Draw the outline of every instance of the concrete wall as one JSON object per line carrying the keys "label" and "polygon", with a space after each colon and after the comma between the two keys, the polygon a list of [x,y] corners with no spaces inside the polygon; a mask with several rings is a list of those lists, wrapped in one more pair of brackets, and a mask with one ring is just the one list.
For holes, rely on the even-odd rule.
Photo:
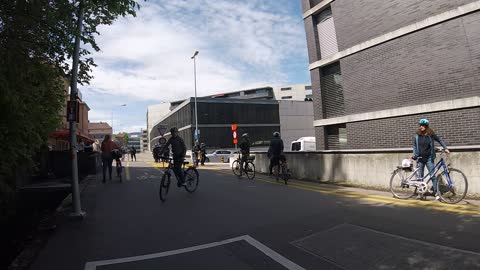
{"label": "concrete wall", "polygon": [[313,125],[314,116],[313,113],[313,102],[297,101],[279,101],[280,130],[281,136],[284,142],[285,150],[290,149],[291,142],[296,140],[301,137],[315,136],[315,133]]}
{"label": "concrete wall", "polygon": [[[364,187],[370,187],[384,189],[389,189],[389,183],[392,171],[399,165],[403,159],[408,158],[411,154],[411,150],[397,151],[392,150],[386,151],[370,151],[366,152],[340,151],[330,152],[326,151],[316,152],[295,152],[285,153],[289,167],[292,173],[293,178],[310,180],[319,182],[323,181],[343,183]],[[468,193],[470,195],[480,196],[480,146],[470,150],[453,150],[450,156],[451,162],[451,167],[461,170],[467,177],[469,186]],[[254,152],[256,172],[267,173],[269,162],[265,152]]]}

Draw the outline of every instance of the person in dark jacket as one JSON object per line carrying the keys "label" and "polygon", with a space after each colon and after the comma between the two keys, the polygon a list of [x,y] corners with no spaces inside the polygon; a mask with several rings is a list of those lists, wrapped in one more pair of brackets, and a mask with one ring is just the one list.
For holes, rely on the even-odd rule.
{"label": "person in dark jacket", "polygon": [[200,146],[201,158],[200,156],[201,165],[203,166],[206,160],[206,147],[205,143],[201,143]]}
{"label": "person in dark jacket", "polygon": [[[240,176],[242,175],[243,171],[243,169],[246,169],[246,162],[248,158],[250,155],[250,144],[249,137],[248,133],[244,133],[242,136],[242,139],[239,146],[241,155],[240,166]],[[245,168],[244,166],[245,163]]]}
{"label": "person in dark jacket", "polygon": [[112,151],[115,149],[119,149],[119,147],[116,143],[111,140],[111,136],[109,135],[105,135],[104,139],[101,145],[101,150],[102,152],[101,156],[102,160],[103,176],[103,183],[107,182],[106,181],[106,172],[108,168],[109,176],[109,180],[112,180],[112,164],[113,160]]}
{"label": "person in dark jacket", "polygon": [[130,152],[131,156],[131,161],[133,161],[135,159],[136,162],[136,149],[133,147],[132,147]]}
{"label": "person in dark jacket", "polygon": [[171,135],[170,139],[167,142],[164,147],[164,149],[168,149],[171,145],[171,149],[173,156],[173,160],[174,166],[173,170],[178,180],[178,186],[184,185],[184,173],[182,168],[185,158],[187,149],[183,139],[179,136],[178,128],[174,127],[170,129]]}
{"label": "person in dark jacket", "polygon": [[[429,126],[429,121],[426,119],[419,119],[419,127],[416,135],[413,139],[413,159],[418,160],[419,172],[418,170],[419,177],[423,177],[424,173],[424,167],[426,166],[430,174],[434,170],[435,152],[434,141],[437,141],[442,146],[446,153],[450,153],[445,143]],[[439,199],[437,192],[437,180],[435,175],[432,175],[431,178],[433,186],[433,192],[437,200]]]}
{"label": "person in dark jacket", "polygon": [[273,132],[273,137],[270,143],[267,156],[270,158],[269,173],[271,176],[273,167],[279,164],[279,161],[282,155],[284,148],[283,140],[280,137],[280,133],[278,132]]}
{"label": "person in dark jacket", "polygon": [[201,150],[200,146],[198,141],[196,141],[192,149],[192,153],[193,161],[195,166],[198,166],[199,160],[201,160],[202,159]]}

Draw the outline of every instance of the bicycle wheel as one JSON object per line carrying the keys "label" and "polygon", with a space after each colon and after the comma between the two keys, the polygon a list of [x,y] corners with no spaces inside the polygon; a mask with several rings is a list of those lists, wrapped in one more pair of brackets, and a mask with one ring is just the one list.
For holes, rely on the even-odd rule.
{"label": "bicycle wheel", "polygon": [[164,173],[161,180],[159,192],[160,199],[163,203],[165,201],[168,194],[171,181],[170,177],[171,177],[169,173]]}
{"label": "bicycle wheel", "polygon": [[246,164],[245,174],[246,174],[248,179],[252,180],[255,176],[255,167],[253,163],[249,161]]}
{"label": "bicycle wheel", "polygon": [[240,176],[240,162],[237,160],[235,160],[232,164],[232,169],[233,173],[237,176]]}
{"label": "bicycle wheel", "polygon": [[186,183],[185,188],[187,192],[191,193],[195,192],[198,186],[199,182],[199,176],[198,171],[194,168],[188,168],[185,172],[185,181]]}
{"label": "bicycle wheel", "polygon": [[463,172],[457,169],[449,168],[449,175],[452,185],[448,185],[446,172],[444,170],[437,178],[437,188],[438,194],[443,202],[451,204],[455,204],[463,200],[467,193],[468,189],[468,182],[466,177]]}
{"label": "bicycle wheel", "polygon": [[281,174],[282,178],[284,181],[285,185],[288,185],[289,175],[288,170],[284,164],[282,164],[281,167]]}
{"label": "bicycle wheel", "polygon": [[416,187],[411,185],[406,184],[407,174],[405,170],[401,169],[396,169],[398,170],[395,170],[390,180],[390,190],[392,194],[395,198],[403,199],[407,199],[412,197],[415,193],[416,191]]}
{"label": "bicycle wheel", "polygon": [[122,168],[121,164],[119,167],[117,164],[116,168],[117,172],[117,176],[118,176],[120,182],[122,182]]}

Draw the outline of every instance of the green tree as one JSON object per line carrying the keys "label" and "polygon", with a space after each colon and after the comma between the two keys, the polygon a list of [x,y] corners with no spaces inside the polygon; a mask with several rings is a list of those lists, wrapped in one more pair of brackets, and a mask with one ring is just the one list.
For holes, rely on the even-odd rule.
{"label": "green tree", "polygon": [[95,64],[90,52],[100,50],[94,38],[99,35],[98,26],[111,24],[119,17],[129,15],[135,16],[140,5],[134,0],[9,0],[0,2],[0,143],[1,147],[0,164],[0,209],[6,209],[5,205],[15,188],[15,173],[21,168],[34,168],[33,157],[45,143],[49,134],[57,128],[62,117],[60,113],[65,99],[65,89],[71,74],[71,61],[76,33],[77,12],[81,3],[84,8],[84,28],[80,34],[82,43],[79,66],[79,83],[86,84],[92,79],[91,70]]}

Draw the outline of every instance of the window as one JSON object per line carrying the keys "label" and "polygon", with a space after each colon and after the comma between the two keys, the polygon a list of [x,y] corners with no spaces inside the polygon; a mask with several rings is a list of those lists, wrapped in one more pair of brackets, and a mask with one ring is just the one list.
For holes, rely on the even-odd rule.
{"label": "window", "polygon": [[338,125],[334,125],[328,126],[326,127],[327,131],[327,149],[333,150],[345,148],[347,145],[347,133],[346,124],[340,124]]}
{"label": "window", "polygon": [[305,90],[312,90],[312,86],[305,86]]}
{"label": "window", "polygon": [[321,68],[320,80],[321,84],[321,91],[322,97],[324,118],[330,118],[334,117],[343,116],[345,111],[344,107],[344,103],[343,84],[340,64],[338,62]]}
{"label": "window", "polygon": [[317,24],[318,38],[320,45],[320,49],[321,59],[326,58],[338,52],[338,47],[334,21],[331,8],[329,7],[321,12],[316,18]]}
{"label": "window", "polygon": [[291,151],[300,151],[301,149],[301,142],[295,142],[293,143],[292,143],[291,147]]}
{"label": "window", "polygon": [[280,98],[282,99],[292,99],[292,96],[284,96],[282,97]]}
{"label": "window", "polygon": [[288,91],[293,89],[290,87],[285,87],[280,89],[282,91]]}

